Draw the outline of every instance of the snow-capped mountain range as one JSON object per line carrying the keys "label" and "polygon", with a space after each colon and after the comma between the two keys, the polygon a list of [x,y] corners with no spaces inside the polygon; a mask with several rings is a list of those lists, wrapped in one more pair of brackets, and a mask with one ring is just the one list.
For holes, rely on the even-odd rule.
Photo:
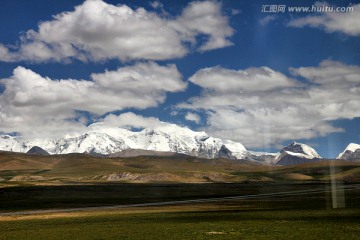
{"label": "snow-capped mountain range", "polygon": [[249,154],[242,144],[228,140],[223,140],[209,136],[204,132],[198,132],[172,124],[166,124],[153,128],[147,128],[136,133],[126,129],[114,129],[108,130],[101,128],[97,125],[90,126],[88,132],[75,137],[70,137],[55,139],[29,139],[4,135],[0,137],[0,150],[19,152],[26,152],[34,146],[40,147],[51,154],[84,153],[95,153],[105,155],[118,152],[127,149],[137,149],[181,153],[200,157],[213,158],[219,157],[219,154],[225,154],[224,149],[230,150],[227,154],[231,153],[231,157],[239,159],[243,158]]}
{"label": "snow-capped mountain range", "polygon": [[[30,139],[5,135],[0,136],[0,150],[18,152],[27,152],[35,146],[40,148],[51,154],[85,153],[106,155],[118,153],[124,150],[133,149],[146,150],[162,152],[172,152],[207,158],[220,158],[239,159],[268,164],[286,165],[317,161],[321,160],[319,154],[312,148],[304,144],[294,142],[288,146],[283,148],[279,153],[259,153],[248,151],[241,143],[228,140],[224,140],[210,136],[204,132],[199,132],[193,131],[187,128],[168,123],[152,128],[147,128],[137,132],[119,128],[103,129],[101,123],[91,125],[86,133],[80,134],[76,136],[52,139],[43,138],[41,139]],[[360,158],[351,154],[360,154],[360,145],[355,144],[351,144],[337,157],[342,159],[349,158]]]}

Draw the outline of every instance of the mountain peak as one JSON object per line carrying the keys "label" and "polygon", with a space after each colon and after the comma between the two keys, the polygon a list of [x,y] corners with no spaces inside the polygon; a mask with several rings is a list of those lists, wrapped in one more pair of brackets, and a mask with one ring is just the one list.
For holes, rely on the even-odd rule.
{"label": "mountain peak", "polygon": [[36,146],[33,146],[29,151],[28,149],[27,154],[32,154],[41,155],[45,156],[50,155],[49,153],[40,147]]}
{"label": "mountain peak", "polygon": [[[191,155],[208,158],[215,158],[219,157],[219,151],[225,142],[221,139],[209,136],[204,132],[193,131],[187,127],[183,127],[172,124],[167,124],[163,123],[153,128],[146,128],[140,131],[131,131],[127,129],[115,128],[104,128],[99,124],[94,124],[89,127],[87,131],[77,135],[72,135],[64,138],[54,139],[28,139],[20,137],[16,137],[7,139],[1,139],[0,144],[0,149],[9,151],[22,152],[27,152],[33,146],[39,146],[48,152],[52,154],[83,153],[93,153],[105,155],[118,152],[127,149],[134,149],[147,150],[178,153]],[[246,151],[242,144],[226,141],[227,145],[232,145],[232,150],[240,152]]]}
{"label": "mountain peak", "polygon": [[303,157],[312,159],[313,158],[321,158],[319,154],[311,147],[307,145],[302,143],[298,143],[294,141],[289,145],[283,148],[280,152],[281,153],[287,152],[289,154]]}
{"label": "mountain peak", "polygon": [[360,145],[355,143],[350,143],[343,152],[338,155],[337,159],[348,159],[346,160],[353,159],[360,159]]}
{"label": "mountain peak", "polygon": [[305,144],[294,142],[292,142],[292,143],[282,149],[278,155],[275,158],[274,162],[279,165],[285,165],[300,164],[310,162],[317,161],[321,158],[317,152],[312,148],[309,146]]}
{"label": "mountain peak", "polygon": [[353,152],[357,150],[358,149],[360,149],[360,144],[352,143],[350,143],[345,150],[348,150]]}

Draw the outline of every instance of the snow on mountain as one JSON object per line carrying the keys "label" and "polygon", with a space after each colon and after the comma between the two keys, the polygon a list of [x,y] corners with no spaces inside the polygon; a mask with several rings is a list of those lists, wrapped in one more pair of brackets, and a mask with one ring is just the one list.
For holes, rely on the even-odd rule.
{"label": "snow on mountain", "polygon": [[1,136],[0,137],[0,149],[6,151],[21,152],[25,152],[25,153],[35,146],[38,146],[42,148],[47,151],[49,150],[47,149],[54,149],[57,144],[57,140],[49,139],[27,139],[20,137],[16,137],[5,135]]}
{"label": "snow on mountain", "polygon": [[238,159],[244,159],[246,156],[248,152],[244,146],[240,143],[231,141],[229,140],[225,140],[224,143],[225,147],[231,151],[232,155]]}
{"label": "snow on mountain", "polygon": [[126,129],[114,128],[102,128],[100,124],[91,125],[88,132],[79,136],[56,139],[27,139],[20,137],[14,137],[5,135],[0,138],[0,150],[19,152],[26,152],[34,146],[37,146],[52,154],[82,153],[84,152],[102,154],[109,154],[119,152],[126,149],[137,149],[180,153],[202,157],[211,158],[219,157],[219,151],[224,145],[229,148],[236,158],[241,158],[248,152],[242,144],[230,141],[224,141],[220,139],[209,136],[204,132],[199,132],[193,131],[187,128],[178,126],[174,124],[164,124],[154,128],[147,128],[137,132],[133,132]]}
{"label": "snow on mountain", "polygon": [[338,155],[337,159],[344,159],[348,160],[353,159],[360,159],[360,144],[350,143],[343,152]]}
{"label": "snow on mountain", "polygon": [[295,156],[302,157],[310,159],[317,158],[321,158],[319,154],[312,148],[309,146],[305,144],[294,142],[289,145],[290,146],[284,147],[281,151],[281,152],[285,152],[288,154]]}
{"label": "snow on mountain", "polygon": [[209,137],[203,132],[195,132],[187,128],[180,127],[176,125],[172,124],[168,124],[151,129],[149,128],[145,129],[140,132],[136,133],[129,137],[132,140],[138,145],[140,149],[159,151],[169,151],[183,153],[190,153],[193,149],[197,149],[198,138],[202,138],[204,136]]}
{"label": "snow on mountain", "polygon": [[289,145],[283,148],[278,155],[274,158],[273,163],[275,163],[279,165],[285,165],[298,164],[317,161],[321,158],[319,154],[312,148],[308,145],[294,142]]}
{"label": "snow on mountain", "polygon": [[250,157],[251,155],[250,160],[252,159],[257,162],[265,164],[275,164],[275,159],[280,153],[261,152],[252,151],[249,151],[248,153],[248,157],[244,159],[249,159],[249,155]]}
{"label": "snow on mountain", "polygon": [[123,150],[129,148],[124,139],[119,138],[117,139],[104,133],[89,132],[85,134],[78,137],[69,138],[65,139],[60,139],[55,147],[48,151],[54,154],[80,153],[86,152],[88,153],[109,154],[114,152]]}
{"label": "snow on mountain", "polygon": [[[317,161],[321,159],[318,153],[312,148],[304,144],[294,142],[288,146],[284,147],[278,154],[250,152],[240,143],[212,137],[203,132],[192,131],[188,128],[166,123],[153,128],[146,128],[140,131],[131,131],[127,129],[117,128],[106,128],[100,122],[89,126],[87,132],[78,136],[70,135],[64,138],[54,139],[30,139],[5,135],[0,136],[0,150],[19,152],[28,152],[32,147],[36,146],[51,154],[86,153],[107,155],[122,152],[120,151],[131,149],[142,150],[152,152],[172,152],[208,158],[215,158],[222,157],[232,159],[239,159],[268,164],[286,165]],[[350,144],[337,158],[360,158],[360,145],[356,144]],[[359,155],[349,156],[354,153]]]}

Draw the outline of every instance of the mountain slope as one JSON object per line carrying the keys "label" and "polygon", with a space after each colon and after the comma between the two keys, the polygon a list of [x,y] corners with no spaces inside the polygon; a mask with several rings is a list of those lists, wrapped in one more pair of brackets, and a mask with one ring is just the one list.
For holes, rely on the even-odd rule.
{"label": "mountain slope", "polygon": [[360,145],[358,144],[353,143],[349,144],[343,152],[338,155],[337,159],[341,159],[350,160],[352,161],[357,159],[360,160]]}
{"label": "mountain slope", "polygon": [[148,156],[174,156],[178,154],[178,153],[173,152],[155,151],[151,150],[135,149],[126,149],[119,152],[113,153],[108,155],[108,157],[112,158],[119,157],[124,158],[129,157]]}
{"label": "mountain slope", "polygon": [[25,153],[29,154],[33,154],[45,156],[51,155],[48,152],[41,148],[37,146],[32,147],[29,151],[28,151]]}
{"label": "mountain slope", "polygon": [[289,145],[283,148],[277,156],[275,157],[274,162],[278,165],[290,165],[307,163],[319,161],[321,158],[319,154],[312,148],[308,145],[294,142]]}
{"label": "mountain slope", "polygon": [[50,150],[54,149],[57,145],[58,144],[58,140],[54,139],[28,139],[20,137],[16,137],[5,135],[1,136],[0,137],[0,150],[7,151],[17,152],[21,152],[25,153],[35,146],[39,146],[40,147],[46,151],[52,153]]}

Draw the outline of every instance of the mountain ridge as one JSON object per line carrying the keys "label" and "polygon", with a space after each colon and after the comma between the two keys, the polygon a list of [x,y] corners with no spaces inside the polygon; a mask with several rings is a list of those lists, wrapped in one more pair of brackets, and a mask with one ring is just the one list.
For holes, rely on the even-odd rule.
{"label": "mountain ridge", "polygon": [[4,135],[0,137],[0,150],[19,152],[26,152],[32,147],[37,146],[52,154],[81,153],[85,152],[90,153],[108,155],[128,149],[137,149],[164,152],[173,152],[195,156],[209,158],[215,158],[219,157],[219,151],[223,146],[232,149],[237,158],[247,154],[247,151],[243,145],[229,140],[224,140],[207,135],[205,132],[196,132],[184,127],[180,127],[174,124],[166,124],[153,128],[146,128],[138,132],[132,132],[126,129],[116,129],[116,131],[102,130],[96,129],[97,126],[89,127],[89,131],[83,134],[77,136],[54,139],[28,139],[21,137],[15,137]]}
{"label": "mountain ridge", "polygon": [[[204,132],[197,132],[185,127],[181,127],[174,124],[166,124],[153,128],[146,128],[140,131],[132,131],[120,128],[107,130],[102,129],[97,125],[89,126],[89,130],[85,133],[76,136],[53,139],[30,139],[5,135],[0,136],[0,150],[27,153],[32,147],[37,147],[51,154],[86,153],[96,156],[122,156],[159,155],[184,154],[204,158],[225,158],[237,160],[245,160],[265,164],[285,165],[311,162],[322,160],[321,156],[312,148],[305,144],[294,142],[283,148],[278,154],[270,153],[258,153],[247,150],[243,144],[229,140],[224,140],[210,136]],[[350,144],[339,157],[345,152],[353,149],[357,149],[358,144]]]}

